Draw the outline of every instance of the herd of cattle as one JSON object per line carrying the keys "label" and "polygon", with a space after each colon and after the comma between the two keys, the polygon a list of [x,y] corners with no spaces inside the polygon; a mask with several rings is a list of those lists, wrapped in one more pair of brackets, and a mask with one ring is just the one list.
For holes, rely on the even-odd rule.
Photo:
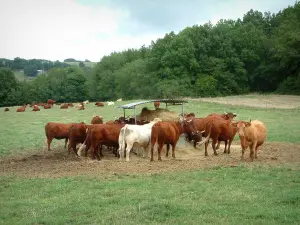
{"label": "herd of cattle", "polygon": [[[25,112],[27,107],[28,106],[34,109],[31,110],[35,112],[38,111],[40,111],[40,107],[42,107],[45,109],[50,109],[52,108],[54,104],[59,105],[60,105],[60,109],[67,109],[70,107],[74,107],[74,105],[73,103],[55,103],[55,100],[49,99],[48,99],[47,103],[41,103],[43,102],[29,104],[25,104],[17,109],[16,112]],[[79,109],[80,110],[85,110],[85,105],[89,103],[89,101],[87,100],[76,104],[76,106],[75,107]],[[97,102],[96,101],[95,106],[102,107],[106,104],[103,102]],[[107,104],[109,106],[114,105],[114,102],[110,101],[108,101]],[[10,111],[10,109],[6,107],[4,110],[6,112]],[[119,102],[123,100],[121,99],[116,100]]]}
{"label": "herd of cattle", "polygon": [[[220,142],[224,142],[225,146],[224,153],[230,153],[230,146],[237,132],[238,133],[242,149],[242,158],[243,160],[245,151],[249,146],[250,150],[250,160],[253,161],[257,156],[258,149],[265,142],[267,135],[266,127],[263,122],[257,120],[248,122],[244,121],[233,121],[237,114],[231,113],[218,114],[213,113],[203,118],[196,118],[194,113],[179,115],[177,121],[163,121],[159,118],[149,121],[139,120],[135,121],[135,118],[126,119],[124,117],[104,123],[102,117],[94,116],[89,125],[83,122],[79,123],[68,123],[68,124],[52,122],[47,123],[45,127],[46,138],[49,152],[50,150],[50,145],[53,139],[65,139],[65,149],[68,142],[68,152],[71,153],[72,148],[76,156],[80,157],[84,149],[86,157],[89,149],[91,159],[100,159],[103,155],[102,149],[105,145],[107,149],[112,150],[116,157],[122,159],[126,156],[126,161],[129,161],[130,152],[133,148],[138,154],[138,149],[143,149],[143,157],[148,157],[149,150],[151,153],[150,161],[154,161],[154,149],[157,145],[158,160],[161,160],[161,152],[164,145],[167,145],[166,152],[166,157],[168,157],[170,146],[172,147],[172,157],[175,158],[175,148],[180,136],[184,134],[186,141],[193,143],[195,148],[205,143],[205,156],[208,156],[207,148],[210,140],[212,140],[212,148],[215,155],[218,155],[217,150],[220,146]],[[156,109],[160,106],[156,101],[154,105]],[[76,146],[81,143],[81,147],[77,151]]]}

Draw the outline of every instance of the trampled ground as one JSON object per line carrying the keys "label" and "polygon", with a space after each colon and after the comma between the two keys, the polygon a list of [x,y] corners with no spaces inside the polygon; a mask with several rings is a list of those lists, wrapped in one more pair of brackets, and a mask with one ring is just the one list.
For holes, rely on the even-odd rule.
{"label": "trampled ground", "polygon": [[293,167],[300,164],[300,144],[284,143],[267,143],[259,153],[258,158],[255,162],[249,162],[249,149],[246,153],[246,159],[243,163],[240,159],[241,155],[241,149],[237,141],[232,146],[232,150],[230,155],[224,154],[222,144],[218,156],[214,156],[210,146],[208,151],[209,156],[204,158],[204,146],[194,150],[191,146],[180,146],[176,151],[176,158],[175,160],[170,157],[163,156],[161,162],[157,162],[157,156],[155,153],[155,162],[150,162],[149,158],[143,158],[132,153],[130,156],[130,162],[120,161],[108,150],[104,150],[104,158],[100,161],[92,161],[88,158],[83,157],[79,158],[75,157],[74,153],[68,155],[67,151],[61,148],[50,151],[41,151],[21,156],[10,157],[3,159],[0,164],[0,176],[9,174],[13,175],[29,177],[58,177],[84,175],[99,176],[105,176],[132,174],[152,174],[177,170],[181,171],[192,170],[198,168],[206,168],[218,166],[227,167],[233,167],[242,164],[246,166],[279,166],[284,165]]}

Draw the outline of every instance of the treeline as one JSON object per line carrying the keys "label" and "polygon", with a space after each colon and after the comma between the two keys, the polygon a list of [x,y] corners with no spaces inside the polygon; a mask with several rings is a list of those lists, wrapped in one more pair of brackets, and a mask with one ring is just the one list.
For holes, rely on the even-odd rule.
{"label": "treeline", "polygon": [[32,59],[28,60],[18,57],[17,57],[12,60],[7,59],[3,58],[0,58],[0,68],[8,68],[14,70],[23,70],[25,75],[32,77],[36,76],[38,74],[38,70],[45,72],[53,68],[64,68],[70,66],[66,63],[63,63],[57,60],[58,61],[53,62],[49,60],[39,59]]}
{"label": "treeline", "polygon": [[111,100],[122,97],[123,99],[174,98],[185,96],[199,97],[210,96],[235,95],[253,92],[292,94],[300,94],[300,3],[296,2],[293,6],[274,14],[250,10],[242,19],[232,20],[221,20],[215,25],[208,23],[186,28],[177,34],[170,32],[163,37],[155,41],[148,47],[143,46],[139,49],[130,49],[120,52],[115,52],[102,58],[92,70],[85,68],[74,68],[70,67],[51,69],[44,75],[40,75],[34,80],[26,82],[9,81],[3,90],[2,74],[12,74],[7,70],[0,70],[0,105],[12,105],[35,101],[44,101],[49,98],[67,102],[87,99],[92,100]]}

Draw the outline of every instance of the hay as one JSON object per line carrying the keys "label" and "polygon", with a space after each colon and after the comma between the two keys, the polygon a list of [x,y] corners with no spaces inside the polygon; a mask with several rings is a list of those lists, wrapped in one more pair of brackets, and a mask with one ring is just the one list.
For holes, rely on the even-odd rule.
{"label": "hay", "polygon": [[150,110],[146,107],[144,107],[141,112],[139,116],[137,117],[141,120],[149,121],[149,122],[155,119],[155,118],[159,118],[163,121],[178,121],[180,117],[179,116],[176,112],[170,111],[166,109],[157,108],[154,110]]}

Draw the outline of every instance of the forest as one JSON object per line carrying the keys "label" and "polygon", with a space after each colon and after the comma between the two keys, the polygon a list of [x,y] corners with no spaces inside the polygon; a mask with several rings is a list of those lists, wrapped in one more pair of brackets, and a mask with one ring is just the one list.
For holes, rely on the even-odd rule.
{"label": "forest", "polygon": [[23,81],[19,81],[14,77],[13,70],[23,67],[24,71],[30,67],[27,60],[16,67],[11,60],[0,59],[0,106],[19,105],[26,103],[45,101],[49,98],[55,99],[59,102],[73,102],[85,100],[114,100],[118,98],[129,99],[172,98],[218,96],[246,94],[251,92],[289,94],[300,95],[300,2],[295,2],[295,4],[276,13],[255,11],[251,9],[243,17],[236,20],[221,20],[216,24],[208,23],[185,28],[177,34],[172,31],[152,42],[150,46],[142,46],[138,49],[128,49],[121,52],[113,52],[109,55],[103,57],[94,68],[76,67],[62,63],[45,60],[35,68],[43,68],[45,73],[38,75],[33,79]]}

